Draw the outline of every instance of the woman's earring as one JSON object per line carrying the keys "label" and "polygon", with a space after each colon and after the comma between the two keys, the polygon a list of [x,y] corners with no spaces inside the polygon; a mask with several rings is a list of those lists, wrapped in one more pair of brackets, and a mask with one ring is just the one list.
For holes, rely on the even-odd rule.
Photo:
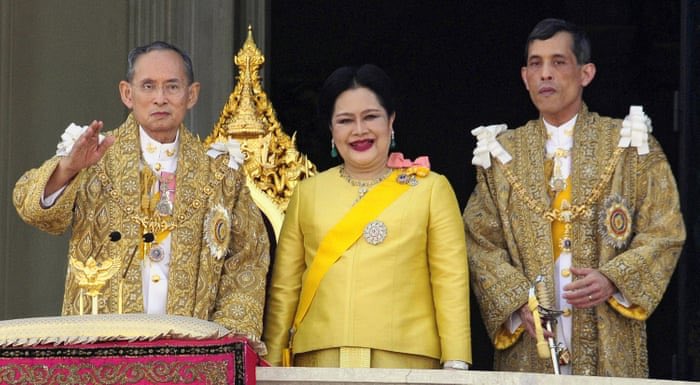
{"label": "woman's earring", "polygon": [[331,141],[331,150],[330,154],[332,158],[337,158],[338,156],[338,154],[336,148],[334,144],[334,140],[332,138]]}
{"label": "woman's earring", "polygon": [[391,132],[391,136],[390,149],[394,149],[396,147],[395,134],[393,130]]}

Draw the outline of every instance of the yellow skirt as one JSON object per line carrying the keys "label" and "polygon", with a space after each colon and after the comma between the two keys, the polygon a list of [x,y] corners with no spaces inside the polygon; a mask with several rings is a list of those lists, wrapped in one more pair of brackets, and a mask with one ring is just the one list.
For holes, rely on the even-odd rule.
{"label": "yellow skirt", "polygon": [[332,348],[300,353],[294,355],[294,366],[309,367],[360,368],[400,368],[423,369],[437,369],[441,367],[438,359],[422,356],[368,348],[346,347]]}

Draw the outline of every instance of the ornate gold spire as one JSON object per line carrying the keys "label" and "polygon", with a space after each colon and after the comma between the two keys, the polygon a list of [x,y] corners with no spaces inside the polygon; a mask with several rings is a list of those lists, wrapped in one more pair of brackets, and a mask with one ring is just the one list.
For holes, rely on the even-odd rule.
{"label": "ornate gold spire", "polygon": [[238,68],[237,82],[210,136],[206,138],[205,144],[232,138],[241,142],[241,149],[245,156],[244,168],[247,176],[247,183],[254,200],[269,219],[278,237],[282,220],[292,193],[298,181],[316,173],[315,165],[296,149],[295,134],[290,138],[282,129],[272,105],[262,87],[259,71],[264,63],[265,59],[253,40],[252,27],[249,25],[247,38],[240,50],[234,58],[234,63]]}

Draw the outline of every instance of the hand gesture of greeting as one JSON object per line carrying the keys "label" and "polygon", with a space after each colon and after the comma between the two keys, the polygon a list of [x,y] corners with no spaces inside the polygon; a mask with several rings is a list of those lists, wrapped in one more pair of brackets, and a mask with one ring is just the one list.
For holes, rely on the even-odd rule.
{"label": "hand gesture of greeting", "polygon": [[114,136],[107,136],[101,142],[99,139],[99,134],[104,124],[102,121],[93,120],[85,131],[75,142],[69,154],[61,159],[45,187],[44,192],[44,196],[49,196],[67,184],[82,170],[97,163],[104,155],[107,150],[115,141]]}

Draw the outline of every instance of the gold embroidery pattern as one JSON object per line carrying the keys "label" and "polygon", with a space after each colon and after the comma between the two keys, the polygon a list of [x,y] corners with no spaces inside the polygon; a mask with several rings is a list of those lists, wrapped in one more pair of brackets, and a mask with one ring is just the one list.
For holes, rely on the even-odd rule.
{"label": "gold embroidery pattern", "polygon": [[[110,198],[116,201],[118,207],[125,211],[133,220],[140,224],[145,228],[152,229],[157,232],[172,228],[178,225],[169,223],[165,217],[159,216],[144,216],[137,213],[139,210],[125,202],[117,191],[112,188],[113,184],[108,176],[98,163],[94,166],[97,171],[99,180],[103,185],[104,189]],[[219,183],[224,177],[225,173],[221,170],[214,173],[214,178],[210,180],[208,185],[201,190],[201,196],[192,198],[191,193],[185,193],[191,198],[189,207],[185,208],[185,212],[178,213],[176,217],[178,222],[183,222],[190,218],[195,211],[203,207],[204,203],[209,199],[205,198],[214,192],[214,186]],[[221,167],[224,167],[223,162]]]}
{"label": "gold embroidery pattern", "polygon": [[[583,215],[571,224],[573,266],[597,268],[612,280],[631,302],[652,312],[660,300],[673,271],[685,234],[674,179],[664,155],[657,142],[650,136],[650,153],[641,157],[633,150],[623,151],[618,162],[610,170],[611,156],[617,148],[621,121],[589,113],[584,105],[576,122],[571,175],[572,185],[572,201],[577,205],[584,204],[608,171],[612,174],[603,185],[598,200],[590,203],[591,215]],[[498,140],[514,158],[507,166],[533,200],[547,209],[538,211],[533,210],[510,183],[503,167],[477,168],[477,186],[464,212],[472,287],[479,303],[486,327],[492,340],[507,318],[526,301],[527,282],[533,280],[537,274],[552,275],[551,223],[541,214],[550,209],[541,202],[548,202],[547,183],[544,173],[544,148],[547,134],[540,119],[500,135]],[[573,312],[572,367],[574,374],[587,375],[647,377],[648,371],[644,323],[623,316],[604,303],[594,309],[578,309]],[[599,215],[603,208],[602,197],[618,195],[629,203],[632,237],[629,244],[630,250],[613,248],[603,240],[599,232]],[[535,341],[525,333],[512,345],[494,353],[495,370],[524,371],[551,373],[548,362],[537,358]],[[650,198],[664,196],[662,200]]]}
{"label": "gold embroidery pattern", "polygon": [[[269,243],[260,212],[252,201],[242,173],[227,167],[227,155],[211,159],[197,138],[183,127],[180,131],[180,146],[178,150],[177,183],[178,189],[174,204],[174,216],[177,227],[172,231],[171,263],[166,313],[208,319],[256,339],[261,331],[265,281],[269,260]],[[138,144],[138,126],[131,115],[122,126],[110,133],[118,139],[97,166],[84,170],[72,181],[52,208],[44,209],[39,205],[45,184],[60,159],[52,158],[39,168],[29,171],[18,181],[12,198],[19,214],[26,222],[53,234],[60,234],[72,226],[72,232],[67,255],[81,261],[86,261],[92,251],[111,231],[118,230],[122,233],[122,240],[104,247],[103,254],[120,262],[141,240],[141,226],[134,219],[140,209],[140,152]],[[209,208],[219,204],[228,210],[232,220],[230,239],[227,249],[231,257],[217,260],[203,244],[203,224]],[[124,313],[143,313],[140,265],[132,263],[126,274],[124,289]],[[99,303],[99,313],[117,312],[118,282],[116,276],[104,287]],[[78,288],[72,275],[67,274],[62,314],[78,314]],[[251,308],[243,320],[214,315],[221,307],[236,306],[237,301],[250,301],[256,303],[240,305]],[[243,273],[255,283],[242,287],[236,283],[236,276]],[[122,271],[115,275],[121,277]]]}
{"label": "gold embroidery pattern", "polygon": [[616,165],[624,151],[622,148],[617,148],[614,153],[600,178],[599,182],[587,196],[587,198],[582,204],[569,205],[562,209],[549,209],[541,202],[532,197],[523,186],[507,165],[503,165],[503,171],[514,192],[524,201],[529,208],[551,222],[556,221],[560,221],[569,224],[576,219],[592,215],[592,205],[599,200],[611,177]]}

